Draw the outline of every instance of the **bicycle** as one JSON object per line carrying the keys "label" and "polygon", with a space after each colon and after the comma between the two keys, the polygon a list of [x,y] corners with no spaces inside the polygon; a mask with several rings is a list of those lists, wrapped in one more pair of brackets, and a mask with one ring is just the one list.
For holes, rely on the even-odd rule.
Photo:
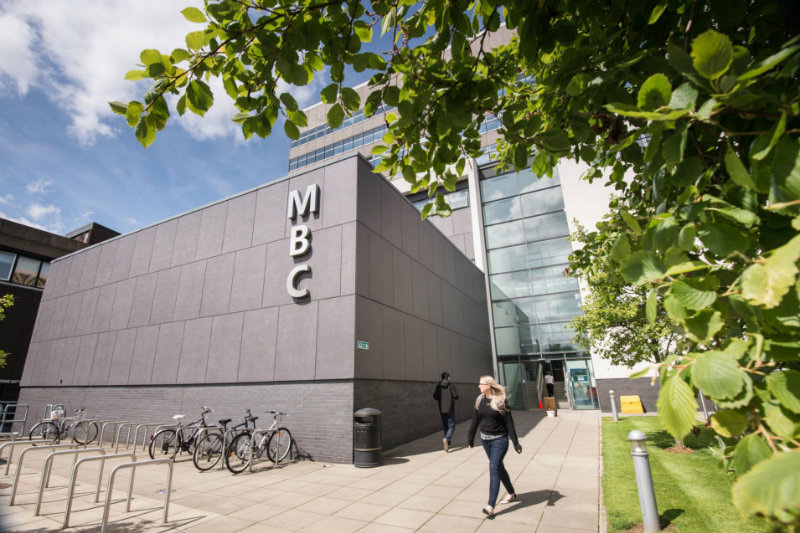
{"label": "bicycle", "polygon": [[[180,421],[186,416],[182,414],[171,417],[177,422],[177,426],[165,428],[158,431],[152,436],[148,448],[148,452],[151,459],[155,459],[159,457],[172,456],[176,455],[178,452],[191,451],[198,431],[201,428],[209,427],[205,420],[205,415],[214,411],[210,407],[202,406],[201,418],[185,426]],[[193,428],[191,434],[187,437],[184,436],[183,428]]]}
{"label": "bicycle", "polygon": [[[276,464],[284,459],[288,454],[292,444],[292,437],[290,431],[286,428],[278,425],[279,417],[289,416],[285,413],[272,410],[266,412],[273,414],[273,424],[265,430],[241,433],[234,438],[225,457],[225,463],[229,471],[235,474],[241,473],[250,466],[253,460],[262,457],[266,451],[268,459]],[[260,440],[257,445],[253,446],[253,439],[256,434],[260,434]]]}
{"label": "bicycle", "polygon": [[225,450],[229,449],[232,442],[238,434],[246,431],[250,431],[250,422],[252,422],[252,430],[256,428],[255,422],[259,418],[253,416],[248,408],[243,422],[228,430],[227,425],[232,419],[224,419],[218,421],[221,426],[219,432],[208,432],[197,441],[193,454],[193,462],[196,468],[201,471],[206,471],[215,467],[219,462]]}
{"label": "bicycle", "polygon": [[[34,425],[29,432],[29,439],[40,438],[55,443],[57,443],[71,433],[72,438],[75,443],[83,445],[91,443],[98,438],[99,429],[97,423],[93,421],[85,419],[85,408],[75,409],[76,416],[69,418],[63,418],[63,410],[59,409],[51,413],[51,419],[42,421]],[[73,420],[73,421],[67,425],[68,420]]]}

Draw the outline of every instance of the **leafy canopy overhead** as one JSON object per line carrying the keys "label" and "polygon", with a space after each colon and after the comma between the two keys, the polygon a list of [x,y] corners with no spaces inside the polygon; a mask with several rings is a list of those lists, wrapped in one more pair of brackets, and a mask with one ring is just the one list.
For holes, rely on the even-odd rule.
{"label": "leafy canopy overhead", "polygon": [[[598,2],[591,0],[371,0],[222,0],[182,11],[199,28],[186,36],[186,48],[167,52],[144,50],[140,68],[129,72],[127,78],[154,80],[142,102],[112,103],[147,147],[171,117],[166,95],[174,95],[176,112],[204,114],[218,97],[206,82],[218,76],[240,112],[234,117],[245,137],[269,135],[282,115],[286,135],[296,139],[308,118],[280,82],[302,87],[326,70],[333,82],[320,92],[331,128],[362,107],[369,117],[384,103],[397,110],[384,116],[388,126],[378,170],[403,175],[414,191],[425,190],[437,200],[422,214],[449,212],[439,187],[452,190],[469,157],[480,155],[479,127],[487,114],[500,118],[498,163],[520,169],[530,162],[537,175],[551,174],[558,161],[570,158],[587,165],[586,180],[600,180],[617,192],[611,218],[596,228],[599,244],[577,259],[580,272],[589,278],[613,272],[628,285],[646,290],[646,317],[669,316],[679,341],[674,352],[658,365],[662,383],[658,412],[668,432],[681,439],[695,422],[695,392],[702,390],[721,407],[711,421],[738,476],[733,498],[743,514],[760,513],[787,524],[799,521],[800,487],[795,467],[800,441],[800,149],[800,79],[800,20],[793,0],[754,0]],[[344,83],[347,70],[372,73],[373,90],[364,101]],[[390,35],[394,46],[381,55],[361,48],[379,34]],[[501,22],[518,37],[493,49],[491,32],[502,31]]]}

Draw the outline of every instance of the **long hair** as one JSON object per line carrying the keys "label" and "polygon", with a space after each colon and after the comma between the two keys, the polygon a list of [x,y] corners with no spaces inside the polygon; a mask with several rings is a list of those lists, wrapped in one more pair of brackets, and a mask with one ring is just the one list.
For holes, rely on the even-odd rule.
{"label": "long hair", "polygon": [[[479,382],[489,386],[490,396],[487,396],[492,409],[501,413],[505,413],[507,410],[506,401],[507,399],[506,388],[496,382],[492,376],[487,375],[480,377]],[[482,395],[478,397],[476,403],[476,409],[480,401]]]}

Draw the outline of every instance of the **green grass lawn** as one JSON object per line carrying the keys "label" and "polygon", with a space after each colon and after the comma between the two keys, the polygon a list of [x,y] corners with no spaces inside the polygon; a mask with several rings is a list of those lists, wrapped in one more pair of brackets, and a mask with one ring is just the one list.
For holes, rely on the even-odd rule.
{"label": "green grass lawn", "polygon": [[624,532],[642,521],[630,447],[627,436],[631,430],[638,429],[647,435],[647,444],[657,503],[662,524],[673,524],[677,533],[693,533],[730,532],[736,533],[768,532],[773,530],[766,521],[759,519],[743,521],[732,503],[730,490],[735,478],[721,468],[718,458],[712,455],[708,447],[715,442],[712,431],[704,428],[698,438],[691,434],[685,439],[685,445],[695,450],[694,454],[667,453],[665,449],[675,445],[671,435],[662,430],[656,417],[633,417],[614,422],[611,418],[604,418],[602,427],[604,472],[602,480],[609,532]]}

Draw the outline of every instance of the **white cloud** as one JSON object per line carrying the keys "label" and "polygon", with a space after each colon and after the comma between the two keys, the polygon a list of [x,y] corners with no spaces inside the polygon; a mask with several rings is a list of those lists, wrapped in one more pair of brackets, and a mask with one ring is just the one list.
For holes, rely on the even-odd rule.
{"label": "white cloud", "polygon": [[15,199],[13,195],[9,193],[3,196],[0,196],[0,204],[7,205],[9,205],[12,200]]}
{"label": "white cloud", "polygon": [[26,212],[31,217],[35,220],[40,220],[46,217],[59,217],[61,212],[59,208],[53,205],[45,206],[38,204],[34,203],[29,206]]}
{"label": "white cloud", "polygon": [[52,180],[39,179],[26,185],[26,189],[29,194],[43,194],[49,192],[48,187],[54,183]]}
{"label": "white cloud", "polygon": [[0,92],[5,88],[5,81],[10,80],[15,85],[17,94],[25,95],[37,76],[37,65],[31,47],[34,35],[29,25],[21,18],[11,13],[0,12],[0,55],[3,59],[0,63]]}

